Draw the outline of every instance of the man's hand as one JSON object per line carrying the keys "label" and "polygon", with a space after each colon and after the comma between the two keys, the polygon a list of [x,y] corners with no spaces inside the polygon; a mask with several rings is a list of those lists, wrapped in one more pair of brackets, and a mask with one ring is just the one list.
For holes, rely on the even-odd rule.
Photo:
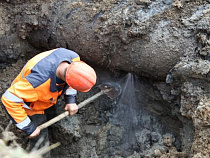
{"label": "man's hand", "polygon": [[28,138],[33,138],[39,135],[40,134],[40,130],[38,126],[36,129]]}
{"label": "man's hand", "polygon": [[78,108],[77,104],[73,103],[69,104],[66,104],[65,109],[67,112],[68,110],[70,115],[74,115],[76,112],[77,114]]}

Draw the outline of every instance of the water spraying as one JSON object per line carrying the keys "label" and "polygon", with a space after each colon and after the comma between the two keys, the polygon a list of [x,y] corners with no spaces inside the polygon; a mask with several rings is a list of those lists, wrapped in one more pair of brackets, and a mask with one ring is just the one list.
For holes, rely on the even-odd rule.
{"label": "water spraying", "polygon": [[117,155],[127,157],[131,155],[135,152],[137,152],[141,155],[146,155],[149,157],[154,153],[154,149],[159,148],[163,148],[163,144],[162,137],[165,133],[171,133],[177,138],[175,143],[178,148],[180,147],[179,136],[178,132],[179,132],[181,126],[182,126],[176,117],[172,117],[169,107],[166,106],[164,102],[160,102],[159,99],[160,96],[158,92],[153,90],[153,85],[149,82],[143,79],[139,78],[135,75],[129,72],[127,75],[117,82],[121,88],[121,93],[119,97],[112,102],[112,107],[109,118],[109,122],[112,126],[109,128],[107,141],[108,145],[108,153],[110,156]]}
{"label": "water spraying", "polygon": [[[119,127],[123,130],[122,135],[122,139],[120,142],[119,147],[127,151],[131,149],[128,149],[136,144],[135,131],[137,128],[138,130],[138,123],[137,112],[136,108],[137,102],[135,90],[135,77],[133,74],[129,73],[129,74],[119,81],[120,86],[121,84],[121,89],[122,91],[120,96],[117,100],[117,101],[112,104],[116,104],[114,106],[113,116],[110,118],[111,120],[112,125],[115,126]],[[110,129],[113,130],[115,129]]]}

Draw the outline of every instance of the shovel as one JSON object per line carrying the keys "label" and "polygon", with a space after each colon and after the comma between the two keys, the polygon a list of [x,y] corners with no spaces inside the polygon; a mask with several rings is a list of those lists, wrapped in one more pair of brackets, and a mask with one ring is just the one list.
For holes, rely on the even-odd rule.
{"label": "shovel", "polygon": [[[99,89],[100,87],[101,91],[89,98],[78,104],[78,109],[82,108],[83,107],[89,103],[96,99],[102,95],[105,94],[112,99],[114,99],[120,95],[121,91],[120,86],[118,84],[114,83],[105,83],[100,85],[99,84]],[[64,112],[63,113],[48,121],[37,127],[41,128],[39,129],[42,130],[55,123],[59,121],[67,116],[69,116],[69,112],[67,111],[66,111]]]}

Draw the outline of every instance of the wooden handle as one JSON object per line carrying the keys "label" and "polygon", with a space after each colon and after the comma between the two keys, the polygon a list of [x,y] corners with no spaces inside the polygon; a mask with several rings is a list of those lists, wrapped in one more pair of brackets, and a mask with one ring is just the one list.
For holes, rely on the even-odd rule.
{"label": "wooden handle", "polygon": [[[70,112],[66,111],[61,114],[50,120],[39,126],[37,126],[41,129],[39,130],[44,130],[42,129],[46,128],[51,125],[55,123],[69,115],[69,113]],[[79,109],[83,107],[92,101],[96,99],[103,94],[111,90],[109,89],[105,90],[103,90],[99,92],[93,96],[85,100],[79,104],[78,103],[78,107]]]}
{"label": "wooden handle", "polygon": [[41,128],[39,129],[42,130],[47,127],[51,125],[64,118],[70,114],[68,113],[70,112],[67,111],[63,112],[63,113],[48,121],[37,127]]}

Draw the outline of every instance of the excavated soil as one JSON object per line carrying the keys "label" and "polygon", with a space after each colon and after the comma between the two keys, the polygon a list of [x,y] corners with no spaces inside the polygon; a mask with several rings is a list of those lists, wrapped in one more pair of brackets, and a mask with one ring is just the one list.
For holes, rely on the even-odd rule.
{"label": "excavated soil", "polygon": [[[0,94],[4,93],[24,65],[31,57],[40,52],[59,47],[63,47],[76,51],[82,59],[94,67],[98,77],[96,86],[89,93],[79,93],[76,99],[78,103],[98,92],[98,85],[105,82],[114,82],[120,84],[122,91],[120,97],[115,100],[110,100],[107,96],[103,96],[82,109],[73,117],[66,118],[50,127],[50,137],[51,143],[62,142],[59,147],[51,151],[52,157],[59,158],[73,157],[78,158],[95,157],[120,158],[118,157],[140,158],[161,157],[159,158],[176,157],[209,158],[210,154],[209,140],[210,110],[210,9],[210,0],[77,0],[49,1],[45,0],[41,1],[8,0],[0,2],[0,40]],[[20,138],[16,141],[26,149],[25,145],[27,140],[23,134],[19,133],[13,125],[10,129]],[[2,109],[0,115],[1,126],[6,129],[9,119]],[[63,112],[64,104],[62,98],[55,110],[57,114]]]}

